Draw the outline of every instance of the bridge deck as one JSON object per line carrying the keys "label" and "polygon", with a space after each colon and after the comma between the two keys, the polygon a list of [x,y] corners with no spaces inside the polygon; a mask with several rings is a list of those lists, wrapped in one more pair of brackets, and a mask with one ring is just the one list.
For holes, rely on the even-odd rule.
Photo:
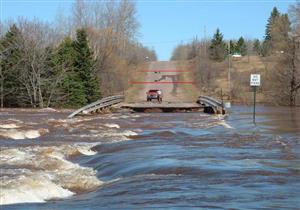
{"label": "bridge deck", "polygon": [[110,106],[115,105],[115,108],[125,108],[130,109],[134,111],[141,112],[161,112],[161,111],[165,112],[188,111],[198,111],[203,108],[204,112],[219,114],[225,114],[226,112],[223,106],[223,102],[210,97],[204,96],[199,97],[197,103],[173,102],[165,102],[161,103],[155,102],[150,102],[128,103],[121,103],[125,97],[121,95],[112,96],[101,99],[97,101],[87,105],[75,111],[68,116],[69,119],[79,114],[84,114],[96,112]]}
{"label": "bridge deck", "polygon": [[119,106],[122,108],[127,108],[131,109],[135,111],[141,111],[148,110],[153,109],[151,110],[159,109],[163,111],[167,111],[184,110],[198,110],[203,108],[204,107],[197,103],[186,103],[164,102],[160,103],[150,102],[141,102],[139,103],[123,103]]}

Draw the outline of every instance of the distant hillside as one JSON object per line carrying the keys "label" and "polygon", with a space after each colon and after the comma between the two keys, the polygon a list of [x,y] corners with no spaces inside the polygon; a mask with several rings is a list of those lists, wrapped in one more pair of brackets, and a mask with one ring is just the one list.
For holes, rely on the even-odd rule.
{"label": "distant hillside", "polygon": [[[238,60],[230,60],[231,94],[231,101],[236,103],[251,104],[253,100],[253,90],[250,86],[250,77],[251,73],[257,73],[261,74],[261,86],[257,90],[257,102],[268,104],[278,104],[271,95],[274,90],[272,90],[269,78],[270,76],[270,69],[274,69],[275,57],[270,57],[266,58],[258,56],[245,56]],[[200,95],[210,95],[219,98],[223,97],[224,101],[230,99],[228,77],[229,66],[228,59],[222,62],[206,61],[195,58],[187,61],[181,61],[179,65],[181,69],[190,69],[191,72],[182,73],[182,79],[195,81],[195,86],[185,86],[183,89],[189,94],[193,95],[194,98]],[[300,97],[297,95],[297,101],[300,102]]]}

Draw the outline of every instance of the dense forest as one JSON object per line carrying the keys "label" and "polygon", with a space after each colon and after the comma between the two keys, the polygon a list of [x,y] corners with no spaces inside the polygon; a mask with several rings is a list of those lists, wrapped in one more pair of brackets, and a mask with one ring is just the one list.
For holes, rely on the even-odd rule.
{"label": "dense forest", "polygon": [[[193,71],[193,78],[196,78],[196,83],[202,94],[217,95],[219,98],[221,93],[233,100],[241,102],[245,101],[245,97],[250,98],[245,92],[250,92],[249,87],[249,79],[250,73],[262,73],[263,83],[259,90],[261,97],[261,102],[283,105],[300,105],[300,13],[300,2],[298,1],[290,6],[288,14],[283,14],[275,7],[274,7],[266,24],[265,35],[262,40],[256,39],[246,39],[242,36],[237,40],[225,40],[220,29],[217,29],[211,40],[203,39],[201,40],[195,39],[190,43],[178,45],[173,52],[171,60],[184,61],[188,61]],[[222,83],[225,80],[230,84],[225,89]],[[235,55],[243,56],[238,62]],[[229,76],[227,71],[231,71]]]}
{"label": "dense forest", "polygon": [[135,3],[129,0],[117,1],[94,1],[78,0],[73,4],[71,15],[66,17],[63,11],[58,12],[56,21],[49,23],[35,19],[31,20],[21,17],[16,20],[9,20],[1,23],[0,46],[1,57],[0,64],[0,107],[77,107],[96,100],[102,97],[122,92],[128,88],[131,72],[146,61],[156,60],[155,52],[141,45],[137,40],[139,25],[137,20]]}

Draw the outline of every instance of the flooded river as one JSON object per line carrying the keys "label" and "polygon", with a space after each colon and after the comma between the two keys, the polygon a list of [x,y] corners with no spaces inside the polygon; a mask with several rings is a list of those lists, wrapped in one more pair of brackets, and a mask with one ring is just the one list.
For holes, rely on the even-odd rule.
{"label": "flooded river", "polygon": [[227,117],[198,113],[118,113],[66,119],[68,112],[16,110],[3,110],[0,114],[0,141],[1,151],[0,156],[1,172],[0,197],[1,209],[38,209],[46,210],[71,209],[188,209],[300,209],[300,108],[258,106],[257,111],[257,125],[252,124],[252,108],[244,106],[233,106]]}

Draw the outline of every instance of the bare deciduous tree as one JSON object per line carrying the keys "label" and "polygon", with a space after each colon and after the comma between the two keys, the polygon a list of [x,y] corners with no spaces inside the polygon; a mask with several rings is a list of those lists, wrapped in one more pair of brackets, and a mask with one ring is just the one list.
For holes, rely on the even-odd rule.
{"label": "bare deciduous tree", "polygon": [[273,71],[270,71],[270,77],[272,84],[269,86],[273,89],[274,95],[278,99],[283,103],[289,100],[289,104],[293,106],[296,104],[296,96],[300,85],[298,85],[300,81],[299,56],[299,48],[297,40],[297,35],[292,32],[290,23],[287,13],[276,18],[271,26],[271,31],[272,39],[270,40],[272,55],[271,57],[275,60],[277,65],[273,67]]}
{"label": "bare deciduous tree", "polygon": [[47,55],[45,50],[47,46],[49,46],[53,40],[53,36],[51,28],[48,25],[38,21],[38,20],[29,21],[22,19],[20,19],[18,24],[23,36],[23,41],[21,42],[24,53],[23,60],[24,66],[21,66],[19,72],[19,81],[22,85],[27,94],[26,98],[23,99],[30,101],[30,104],[34,107],[38,106],[40,107],[44,107],[44,93],[48,87],[46,85],[48,68],[49,68],[46,64]]}
{"label": "bare deciduous tree", "polygon": [[298,0],[295,4],[290,6],[289,11],[289,15],[291,19],[294,32],[298,34],[299,36],[300,34],[300,1]]}

